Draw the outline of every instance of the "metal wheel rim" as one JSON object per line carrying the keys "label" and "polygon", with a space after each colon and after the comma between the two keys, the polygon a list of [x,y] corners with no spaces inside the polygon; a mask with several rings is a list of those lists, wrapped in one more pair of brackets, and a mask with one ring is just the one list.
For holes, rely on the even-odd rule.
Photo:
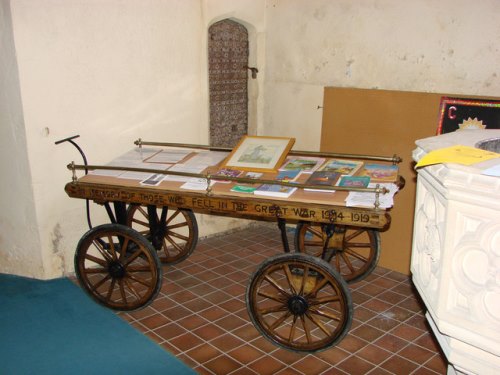
{"label": "metal wheel rim", "polygon": [[[340,251],[336,251],[331,258],[330,262],[347,282],[353,282],[361,280],[370,274],[377,265],[380,255],[380,236],[378,232],[374,230],[360,227],[345,227],[346,230],[343,242],[343,247]],[[302,223],[298,225],[296,235],[296,247],[297,251],[319,257],[321,256],[326,238],[326,234],[319,225],[313,225]]]}
{"label": "metal wheel rim", "polygon": [[260,266],[253,276],[247,290],[247,307],[252,321],[262,335],[280,347],[297,352],[314,352],[326,349],[338,342],[345,336],[352,322],[352,300],[348,289],[344,281],[331,265],[320,259],[304,254],[284,254],[269,259]]}
{"label": "metal wheel rim", "polygon": [[[162,239],[162,246],[159,254],[159,258],[162,263],[175,264],[187,258],[193,251],[196,246],[198,235],[197,223],[193,213],[189,210],[173,209],[175,210],[168,210],[165,233]],[[134,229],[147,238],[150,237],[149,216],[145,206],[131,205],[128,212],[127,224]],[[157,216],[160,217],[162,207],[157,207]]]}
{"label": "metal wheel rim", "polygon": [[75,256],[75,270],[78,278],[84,289],[91,297],[104,306],[117,310],[130,311],[143,307],[152,301],[159,291],[161,286],[161,272],[160,263],[150,245],[143,237],[125,226],[111,224],[97,227],[89,231],[79,242]]}

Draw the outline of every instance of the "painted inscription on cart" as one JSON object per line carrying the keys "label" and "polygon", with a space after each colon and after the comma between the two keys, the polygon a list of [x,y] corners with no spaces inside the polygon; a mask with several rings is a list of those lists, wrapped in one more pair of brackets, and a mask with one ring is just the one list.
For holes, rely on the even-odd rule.
{"label": "painted inscription on cart", "polygon": [[287,219],[306,220],[313,222],[326,222],[378,227],[383,226],[386,222],[385,215],[378,213],[367,213],[366,211],[349,208],[330,208],[329,206],[307,207],[300,205],[293,205],[288,202],[274,201],[268,203],[260,201],[251,201],[227,197],[193,196],[189,194],[180,194],[149,191],[149,192],[108,188],[83,187],[78,185],[68,184],[67,188],[68,196],[91,199],[97,202],[114,201],[120,201],[128,203],[150,204],[160,206],[172,206],[192,209],[196,211],[218,213],[231,213],[242,216],[279,217]]}

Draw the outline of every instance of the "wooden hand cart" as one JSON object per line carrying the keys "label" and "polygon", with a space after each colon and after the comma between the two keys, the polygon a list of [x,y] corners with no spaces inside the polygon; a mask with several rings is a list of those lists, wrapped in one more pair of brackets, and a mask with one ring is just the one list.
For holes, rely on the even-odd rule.
{"label": "wooden hand cart", "polygon": [[[270,177],[258,180],[234,177],[223,177],[231,183],[213,185],[205,191],[192,191],[179,188],[182,183],[164,181],[158,186],[143,186],[136,180],[90,174],[77,179],[76,170],[124,170],[205,178],[209,181],[215,178],[208,169],[203,175],[159,170],[87,165],[85,155],[72,140],[75,136],[57,142],[69,141],[78,148],[84,159],[84,165],[69,164],[67,168],[73,171],[73,180],[66,185],[65,190],[69,197],[90,200],[105,207],[112,223],[98,226],[90,229],[79,241],[75,255],[75,272],[84,290],[97,302],[112,309],[128,311],[142,308],[153,301],[161,287],[162,263],[175,263],[187,258],[193,251],[198,241],[198,229],[194,212],[259,220],[276,221],[281,232],[284,253],[271,257],[262,263],[251,277],[246,292],[246,303],[250,318],[260,333],[276,345],[294,351],[312,352],[325,349],[339,342],[349,330],[353,314],[352,299],[346,282],[357,281],[366,276],[376,267],[380,252],[379,230],[388,227],[391,218],[385,209],[345,207],[344,200],[350,190],[374,192],[377,197],[387,191],[382,188],[335,188],[335,194],[303,191],[308,185],[292,183],[300,189],[287,199],[235,193],[229,190],[236,183],[268,183],[290,185],[286,182],[277,182]],[[355,158],[398,163],[400,158],[302,152],[290,152],[296,155]],[[188,147],[194,150],[231,151],[227,149],[202,146],[138,141],[137,146]],[[296,223],[295,252],[290,251],[286,230],[286,223]],[[399,176],[398,187],[403,188],[404,180]]]}

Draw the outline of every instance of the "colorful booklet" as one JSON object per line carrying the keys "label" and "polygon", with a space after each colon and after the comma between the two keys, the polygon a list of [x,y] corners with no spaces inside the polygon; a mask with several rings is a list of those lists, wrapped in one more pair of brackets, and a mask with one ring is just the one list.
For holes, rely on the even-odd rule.
{"label": "colorful booklet", "polygon": [[254,195],[270,196],[277,197],[286,198],[293,194],[297,189],[296,187],[292,187],[279,185],[263,184],[254,191]]}
{"label": "colorful booklet", "polygon": [[229,183],[233,181],[221,179],[222,180],[220,180],[216,178],[217,176],[232,177],[239,177],[243,172],[239,170],[225,168],[217,171],[213,176],[215,181],[221,183]]}
{"label": "colorful booklet", "polygon": [[277,175],[275,179],[279,181],[289,182],[290,181],[294,181],[298,176],[301,172],[301,170],[297,170],[280,170]]}
{"label": "colorful booklet", "polygon": [[301,157],[297,156],[295,157],[291,156],[286,159],[284,163],[280,168],[280,170],[298,170],[305,173],[311,173],[318,169],[325,161],[325,158],[309,157]]}
{"label": "colorful booklet", "polygon": [[342,176],[338,185],[338,186],[347,187],[367,187],[370,181],[370,177],[368,176]]}
{"label": "colorful booklet", "polygon": [[399,169],[397,165],[389,164],[365,164],[360,173],[361,176],[370,176],[370,183],[377,182],[397,182],[398,172]]}
{"label": "colorful booklet", "polygon": [[356,172],[363,166],[363,162],[359,161],[350,160],[336,159],[330,159],[318,169],[320,171],[324,171],[337,172],[342,175],[352,175]]}
{"label": "colorful booklet", "polygon": [[243,193],[254,193],[254,192],[257,188],[253,186],[241,185],[234,185],[230,190],[234,192]]}
{"label": "colorful booklet", "polygon": [[[327,186],[332,187],[336,185],[341,175],[340,173],[331,171],[316,171],[311,174],[311,176],[304,182],[308,185],[323,186]],[[318,189],[310,188],[304,188],[305,191],[328,192],[335,192],[335,190]]]}

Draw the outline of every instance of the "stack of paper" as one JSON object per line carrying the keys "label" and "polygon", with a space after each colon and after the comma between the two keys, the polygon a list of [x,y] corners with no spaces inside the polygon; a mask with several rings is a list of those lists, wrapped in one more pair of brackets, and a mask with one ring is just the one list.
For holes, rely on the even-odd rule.
{"label": "stack of paper", "polygon": [[[368,192],[350,192],[346,200],[346,206],[351,207],[365,207],[374,208],[376,199],[376,193]],[[389,192],[385,194],[379,194],[379,208],[387,209],[393,206],[393,199],[398,190],[397,184],[391,183],[371,183],[367,186],[370,188],[374,188],[378,185],[381,189],[383,187],[388,188]]]}

